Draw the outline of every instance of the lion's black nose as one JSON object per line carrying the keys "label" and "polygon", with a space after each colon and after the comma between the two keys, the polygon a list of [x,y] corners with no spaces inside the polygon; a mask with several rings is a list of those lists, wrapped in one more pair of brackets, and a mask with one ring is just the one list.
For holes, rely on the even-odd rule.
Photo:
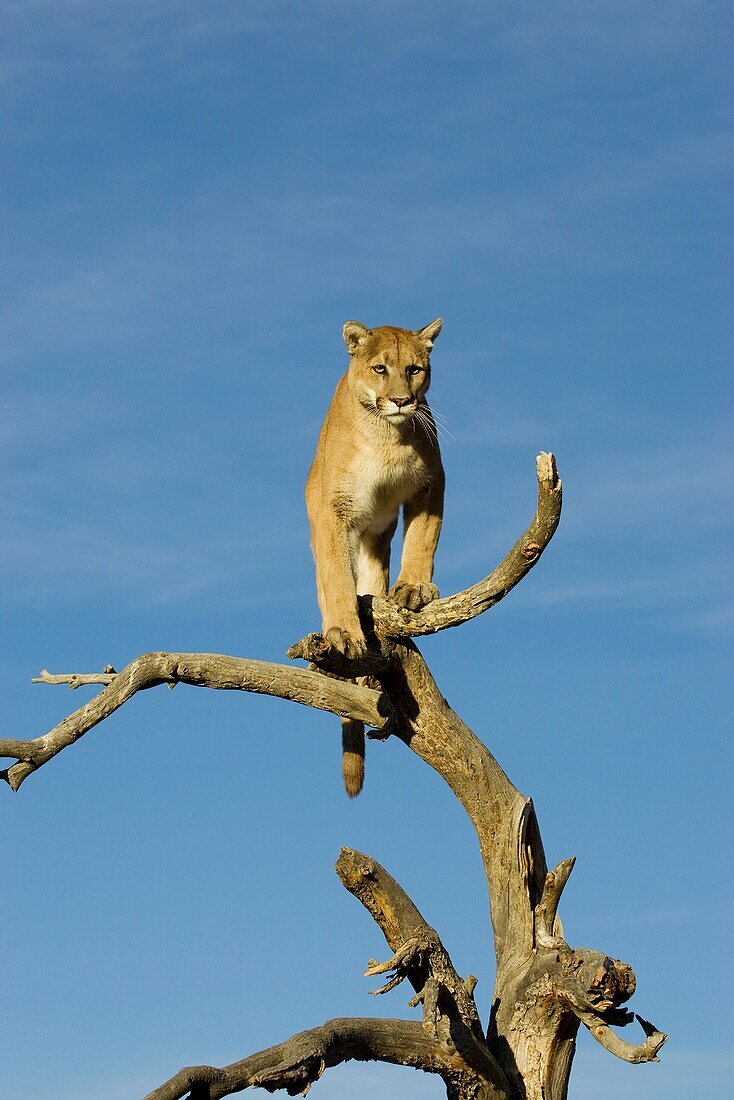
{"label": "lion's black nose", "polygon": [[410,396],[404,397],[392,397],[391,400],[396,406],[400,408],[412,402],[413,398]]}

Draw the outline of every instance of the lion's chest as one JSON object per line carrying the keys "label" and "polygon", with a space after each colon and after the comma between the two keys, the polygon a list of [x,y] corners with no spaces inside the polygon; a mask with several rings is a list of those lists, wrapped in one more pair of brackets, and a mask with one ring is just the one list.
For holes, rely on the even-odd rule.
{"label": "lion's chest", "polygon": [[382,531],[396,519],[400,506],[422,488],[428,480],[428,473],[424,461],[410,447],[397,449],[371,450],[357,455],[351,471],[351,496],[353,507],[352,519],[355,526],[362,531],[369,530],[376,533]]}

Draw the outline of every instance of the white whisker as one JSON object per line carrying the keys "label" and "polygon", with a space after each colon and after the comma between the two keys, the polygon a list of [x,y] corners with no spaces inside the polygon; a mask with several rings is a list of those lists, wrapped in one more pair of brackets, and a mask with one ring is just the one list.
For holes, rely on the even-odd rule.
{"label": "white whisker", "polygon": [[444,433],[446,437],[453,440],[453,436],[448,427],[448,423],[446,418],[443,414],[438,412],[433,406],[430,408],[431,414],[440,433]]}
{"label": "white whisker", "polygon": [[429,441],[429,442],[433,443],[433,440],[430,435],[420,411],[421,410],[417,410],[414,416],[414,420],[418,423],[423,433]]}
{"label": "white whisker", "polygon": [[419,407],[416,411],[415,416],[422,428],[427,438],[434,446],[438,447],[439,442],[437,428],[429,412],[424,407]]}
{"label": "white whisker", "polygon": [[434,419],[432,412],[428,406],[424,406],[419,410],[422,417],[434,433],[438,431],[439,426]]}

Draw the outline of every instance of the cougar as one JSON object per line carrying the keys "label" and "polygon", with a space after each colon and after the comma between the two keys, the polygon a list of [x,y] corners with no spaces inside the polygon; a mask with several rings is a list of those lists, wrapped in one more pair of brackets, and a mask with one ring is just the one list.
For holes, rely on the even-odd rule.
{"label": "cougar", "polygon": [[[345,324],[342,331],[349,355],[349,368],[338,384],[321,431],[306,486],[306,499],[324,635],[330,644],[348,658],[358,658],[367,648],[358,613],[357,594],[387,595],[399,605],[416,611],[439,596],[432,581],[434,556],[443,516],[444,475],[435,422],[425,398],[430,382],[430,352],[443,324],[440,317],[418,332],[386,325],[372,330],[353,320]],[[364,776],[364,723],[346,719],[342,721],[344,783],[350,798],[360,793]],[[389,587],[390,544],[403,506],[404,534],[400,572],[393,587]]]}

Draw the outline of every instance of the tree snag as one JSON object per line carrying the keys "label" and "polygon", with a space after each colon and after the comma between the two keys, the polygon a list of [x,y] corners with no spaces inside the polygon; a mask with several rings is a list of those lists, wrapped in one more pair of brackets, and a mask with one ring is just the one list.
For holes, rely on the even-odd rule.
{"label": "tree snag", "polygon": [[[330,1067],[350,1059],[383,1061],[413,1067],[442,1077],[449,1100],[565,1100],[579,1025],[583,1024],[607,1051],[629,1062],[654,1061],[667,1036],[645,1020],[621,1007],[636,990],[632,967],[595,950],[568,944],[557,911],[575,860],[567,858],[549,873],[532,800],[518,792],[487,748],[448,706],[412,638],[459,625],[498,603],[538,561],[557,528],[561,510],[561,485],[552,455],[543,453],[537,458],[538,506],[529,528],[490,575],[468,589],[413,612],[376,597],[360,597],[360,616],[370,649],[365,657],[351,662],[332,649],[320,634],[310,634],[289,649],[288,657],[308,660],[309,670],[215,654],[151,653],[137,658],[118,674],[110,665],[101,674],[42,674],[35,682],[79,686],[102,683],[104,690],[42,737],[28,740],[0,739],[0,755],[16,761],[0,774],[15,792],[27,778],[145,688],[179,684],[275,695],[371,725],[374,738],[396,737],[442,777],[465,809],[477,834],[487,882],[497,968],[489,1021],[485,1031],[474,997],[475,978],[458,975],[440,938],[396,881],[372,857],[343,848],[335,868],[344,886],[362,903],[381,928],[392,955],[384,962],[370,961],[365,976],[389,976],[374,993],[384,995],[406,979],[416,992],[409,1005],[422,1008],[422,1020],[334,1019],[226,1067],[200,1066],[184,1069],[148,1094],[145,1100],[214,1100],[253,1086],[294,1095],[305,1092]],[[638,1019],[646,1039],[637,1045],[624,1041],[612,1030]],[[380,690],[339,678],[369,675]]]}

